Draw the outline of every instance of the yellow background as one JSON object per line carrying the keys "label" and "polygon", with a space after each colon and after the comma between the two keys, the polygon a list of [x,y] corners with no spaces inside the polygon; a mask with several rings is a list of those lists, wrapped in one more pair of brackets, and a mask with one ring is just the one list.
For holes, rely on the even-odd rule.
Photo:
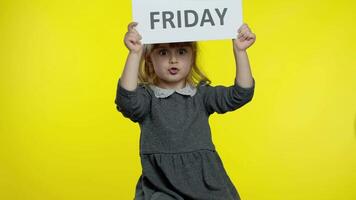
{"label": "yellow background", "polygon": [[[123,36],[131,19],[131,1],[91,1],[1,0],[0,8],[0,200],[64,200],[133,199],[135,186],[141,170],[138,153],[139,127],[117,112],[114,103],[117,81],[122,71],[127,51],[123,43]],[[234,112],[223,115],[212,115],[211,122],[214,142],[229,174],[244,200],[356,200],[356,51],[355,32],[356,9],[355,2],[348,0],[302,0],[298,1],[276,0],[245,0],[243,4],[243,19],[257,35],[257,41],[248,51],[256,86],[254,99],[244,107]],[[213,85],[229,85],[233,83],[235,70],[230,40],[202,42],[199,63],[213,81]]]}

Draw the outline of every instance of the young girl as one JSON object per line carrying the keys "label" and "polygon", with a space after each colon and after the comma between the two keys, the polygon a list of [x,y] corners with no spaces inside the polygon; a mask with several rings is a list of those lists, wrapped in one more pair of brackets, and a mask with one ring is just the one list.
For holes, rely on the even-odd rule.
{"label": "young girl", "polygon": [[239,29],[237,38],[233,40],[233,46],[236,63],[236,77],[232,86],[211,86],[209,80],[199,69],[195,61],[197,53],[196,42],[191,42],[145,45],[140,44],[141,37],[135,28],[138,23],[130,23],[124,41],[129,52],[123,72],[118,84],[115,102],[119,111],[126,117],[139,124],[141,129],[140,142],[140,154],[142,169],[142,174],[139,179],[136,188],[135,200],[240,200],[239,194],[228,176],[212,141],[211,133],[208,121],[210,115],[215,112],[222,113],[235,110],[251,100],[254,92],[254,80],[252,76],[246,51],[255,41],[255,36],[247,25],[243,24]]}

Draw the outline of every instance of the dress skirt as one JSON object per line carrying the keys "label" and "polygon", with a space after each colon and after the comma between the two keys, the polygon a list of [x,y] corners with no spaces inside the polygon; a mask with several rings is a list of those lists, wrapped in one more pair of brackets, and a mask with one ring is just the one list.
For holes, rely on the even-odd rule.
{"label": "dress skirt", "polygon": [[136,187],[136,192],[134,200],[240,200],[239,194],[230,179],[225,170],[222,162],[218,154],[215,150],[196,150],[198,151],[179,153],[167,153],[141,154],[142,174],[139,178]]}

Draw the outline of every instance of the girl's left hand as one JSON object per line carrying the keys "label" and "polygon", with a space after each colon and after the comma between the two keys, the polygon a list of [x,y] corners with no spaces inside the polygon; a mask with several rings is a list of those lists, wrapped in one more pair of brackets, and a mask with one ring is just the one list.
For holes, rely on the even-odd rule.
{"label": "girl's left hand", "polygon": [[251,31],[247,24],[244,23],[238,30],[238,34],[237,39],[233,39],[234,48],[241,51],[245,51],[248,48],[254,43],[256,39],[256,35],[253,33]]}

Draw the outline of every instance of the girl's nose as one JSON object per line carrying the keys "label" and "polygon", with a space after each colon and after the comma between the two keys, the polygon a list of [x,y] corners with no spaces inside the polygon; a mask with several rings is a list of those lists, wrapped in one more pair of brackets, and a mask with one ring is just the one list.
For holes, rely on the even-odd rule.
{"label": "girl's nose", "polygon": [[172,64],[174,64],[178,62],[177,58],[176,57],[173,53],[170,57],[169,63]]}

